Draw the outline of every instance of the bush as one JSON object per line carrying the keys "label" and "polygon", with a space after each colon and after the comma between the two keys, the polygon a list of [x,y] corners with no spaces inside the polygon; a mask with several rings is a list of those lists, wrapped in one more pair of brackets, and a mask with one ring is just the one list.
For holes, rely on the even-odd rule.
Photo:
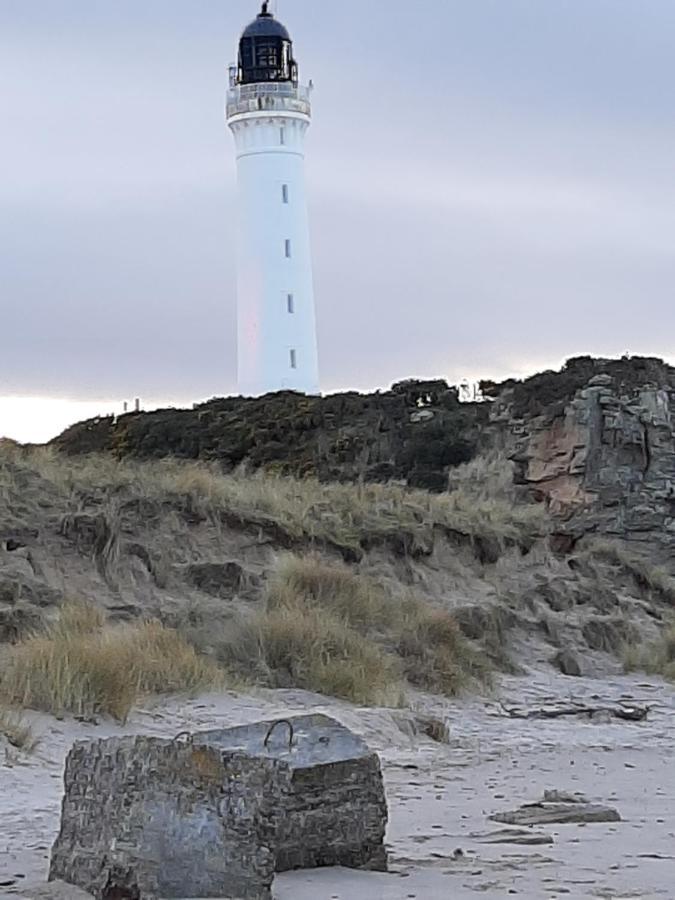
{"label": "bush", "polygon": [[9,703],[60,715],[71,713],[80,716],[107,714],[123,723],[139,697],[145,694],[165,694],[191,692],[214,686],[221,681],[221,674],[215,664],[198,656],[194,649],[176,632],[156,622],[143,622],[132,626],[102,627],[97,611],[78,605],[65,608],[59,621],[43,635],[31,637],[13,647],[8,653],[5,668],[0,678],[0,696]]}

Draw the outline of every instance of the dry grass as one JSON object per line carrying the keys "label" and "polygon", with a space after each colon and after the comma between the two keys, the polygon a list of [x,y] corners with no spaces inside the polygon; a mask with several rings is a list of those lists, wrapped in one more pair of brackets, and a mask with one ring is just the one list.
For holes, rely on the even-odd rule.
{"label": "dry grass", "polygon": [[31,726],[19,711],[5,706],[0,706],[0,736],[4,737],[12,747],[28,753],[33,752],[38,744],[38,740]]}
{"label": "dry grass", "polygon": [[362,705],[400,705],[404,698],[406,684],[451,697],[464,690],[490,684],[491,666],[485,654],[464,638],[453,615],[410,594],[399,599],[389,596],[378,583],[338,563],[327,563],[314,555],[300,557],[288,554],[280,558],[268,585],[265,609],[249,617],[223,615],[218,623],[209,605],[202,616],[194,609],[188,621],[178,624],[182,634],[202,652],[216,659],[234,682],[263,684],[275,688],[298,688],[337,697]]}
{"label": "dry grass", "polygon": [[146,694],[189,693],[220,684],[222,675],[213,663],[198,656],[194,649],[175,631],[155,622],[143,622],[132,626],[104,627],[97,611],[80,604],[63,608],[60,620],[44,634],[29,638],[10,649],[0,680],[0,698],[17,706],[45,711],[58,715],[72,713],[79,716],[110,715],[123,723],[139,698]]}
{"label": "dry grass", "polygon": [[[315,646],[321,630],[330,628],[332,641],[339,634],[353,642],[354,660],[350,665],[363,679],[364,686],[374,685],[379,696],[384,685],[391,691],[393,678],[399,683],[401,676],[414,686],[448,696],[454,696],[469,685],[489,682],[490,665],[483,656],[464,638],[453,616],[415,596],[398,599],[389,596],[378,583],[341,565],[327,564],[314,557],[287,556],[281,560],[269,587],[267,611],[262,618],[264,656],[269,667],[275,669],[275,659],[270,660],[267,649],[275,631],[290,622],[305,623],[309,645]],[[337,693],[326,689],[329,680],[323,677],[320,692]],[[322,647],[319,656],[331,659],[332,652]],[[365,665],[364,658],[370,655],[371,665]],[[336,679],[338,673],[331,668],[331,676]]]}
{"label": "dry grass", "polygon": [[648,645],[631,645],[626,647],[624,655],[624,665],[627,671],[643,671],[653,675],[659,675],[670,681],[675,682],[675,625],[667,628],[658,641]]}
{"label": "dry grass", "polygon": [[298,543],[323,543],[356,555],[374,543],[391,541],[411,552],[431,547],[435,530],[499,544],[525,544],[546,531],[546,516],[540,506],[515,504],[510,497],[477,497],[474,490],[461,488],[472,483],[471,468],[455,483],[452,493],[438,495],[394,485],[322,484],[312,479],[296,479],[266,475],[222,474],[215,465],[168,460],[149,463],[116,460],[111,457],[68,458],[46,449],[18,454],[13,450],[6,455],[0,450],[0,465],[32,471],[44,481],[52,496],[61,498],[65,515],[79,497],[95,498],[99,503],[109,503],[112,497],[122,510],[126,501],[139,498],[173,506],[207,518],[271,530],[281,539]]}
{"label": "dry grass", "polygon": [[52,637],[59,635],[66,638],[93,634],[103,629],[106,624],[106,616],[102,609],[84,600],[70,600],[60,608],[58,618],[49,630]]}
{"label": "dry grass", "polygon": [[397,650],[403,661],[405,678],[417,688],[446,696],[453,697],[475,684],[491,685],[492,667],[486,656],[478,651],[464,638],[454,617],[445,611],[420,602],[411,607],[398,639]]}
{"label": "dry grass", "polygon": [[299,600],[313,608],[323,609],[352,627],[366,629],[390,627],[402,621],[403,613],[400,605],[391,598],[376,581],[364,577],[345,565],[325,562],[315,556],[297,556],[288,554],[280,558],[268,586],[267,597],[268,609],[275,609],[295,606]]}
{"label": "dry grass", "polygon": [[515,464],[501,454],[495,452],[479,456],[467,463],[450,470],[448,481],[448,487],[451,492],[458,491],[467,497],[472,497],[475,501],[488,503],[497,498],[502,501],[515,502],[517,491],[514,481]]}
{"label": "dry grass", "polygon": [[648,560],[639,556],[620,543],[596,538],[587,545],[587,553],[590,557],[617,566],[631,577],[640,589],[650,592],[670,604],[675,605],[675,580],[664,568],[656,566]]}
{"label": "dry grass", "polygon": [[339,619],[326,612],[308,606],[301,601],[293,605],[271,609],[261,616],[257,623],[263,660],[270,673],[272,686],[281,687],[296,687],[344,699],[361,705],[396,705],[401,699],[401,672],[395,658]]}

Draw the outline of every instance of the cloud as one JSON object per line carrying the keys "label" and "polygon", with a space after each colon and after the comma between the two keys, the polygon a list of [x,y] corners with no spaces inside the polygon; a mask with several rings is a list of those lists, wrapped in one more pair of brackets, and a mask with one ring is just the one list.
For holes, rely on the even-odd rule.
{"label": "cloud", "polygon": [[[620,354],[626,351],[672,355],[675,199],[671,165],[675,146],[675,7],[662,0],[636,7],[607,0],[508,0],[388,2],[332,4],[283,0],[283,16],[294,34],[303,76],[316,79],[315,119],[307,146],[322,376],[325,388],[382,386],[408,375],[500,376],[557,363],[577,352]],[[0,170],[0,395],[96,399],[137,396],[179,402],[235,391],[234,158],[221,112],[227,72],[239,30],[254,13],[249,1],[118,0],[114,5],[80,0],[48,4],[27,0],[0,6],[0,79],[13,89],[0,93]]]}

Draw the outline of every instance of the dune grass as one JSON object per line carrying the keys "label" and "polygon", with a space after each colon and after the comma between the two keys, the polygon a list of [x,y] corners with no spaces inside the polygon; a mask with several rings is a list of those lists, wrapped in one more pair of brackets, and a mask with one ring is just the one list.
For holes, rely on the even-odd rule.
{"label": "dune grass", "polygon": [[510,497],[477,496],[474,486],[477,480],[476,466],[457,469],[450,493],[433,494],[392,484],[323,484],[313,479],[300,479],[262,474],[222,473],[216,465],[166,459],[150,463],[118,460],[108,456],[66,457],[53,450],[39,449],[17,453],[14,449],[0,454],[0,467],[12,465],[14,471],[30,470],[43,480],[50,496],[63,504],[65,516],[78,498],[86,497],[114,503],[117,512],[128,500],[143,499],[212,519],[272,530],[277,537],[292,543],[322,543],[358,556],[366,546],[391,541],[411,552],[432,546],[435,530],[477,540],[487,540],[498,546],[527,543],[546,530],[545,514],[541,506],[515,503]]}
{"label": "dune grass", "polygon": [[328,564],[313,556],[287,556],[281,558],[268,587],[266,610],[254,620],[260,634],[260,652],[273,683],[282,682],[362,703],[383,703],[385,699],[400,698],[405,683],[446,696],[454,696],[471,685],[489,684],[491,668],[485,657],[464,638],[453,616],[448,612],[412,595],[396,598],[389,596],[378,583],[340,564]]}
{"label": "dune grass", "polygon": [[389,596],[376,581],[362,576],[352,568],[336,562],[328,563],[313,555],[302,556],[287,554],[279,558],[267,588],[267,609],[289,608],[300,602],[313,608],[320,609],[343,621],[351,627],[360,629],[389,628],[401,622],[404,614],[401,604]]}
{"label": "dune grass", "polygon": [[294,604],[269,610],[260,616],[255,624],[259,630],[261,651],[265,666],[269,672],[271,685],[278,687],[295,687],[347,700],[360,705],[397,705],[402,695],[401,682],[401,671],[396,659],[341,620],[327,612],[298,601]]}
{"label": "dune grass", "polygon": [[27,753],[33,752],[38,744],[38,740],[31,725],[26,720],[20,711],[0,704],[0,736],[5,738],[11,746]]}
{"label": "dune grass", "polygon": [[640,589],[652,593],[664,601],[675,606],[675,580],[664,567],[656,566],[647,559],[641,557],[619,542],[597,538],[590,541],[587,546],[586,551],[590,558],[597,559],[618,567],[631,577]]}
{"label": "dune grass", "polygon": [[144,622],[123,626],[106,626],[98,611],[81,603],[63,608],[59,621],[42,634],[30,637],[9,649],[0,678],[0,699],[19,707],[40,710],[57,715],[71,713],[78,716],[109,715],[123,723],[140,697],[146,694],[190,693],[222,683],[222,674],[212,662],[202,657],[175,631],[155,622]]}
{"label": "dune grass", "polygon": [[658,640],[648,645],[631,645],[626,647],[624,654],[624,666],[627,671],[643,671],[652,675],[660,675],[670,682],[675,682],[675,625],[671,625],[666,629]]}

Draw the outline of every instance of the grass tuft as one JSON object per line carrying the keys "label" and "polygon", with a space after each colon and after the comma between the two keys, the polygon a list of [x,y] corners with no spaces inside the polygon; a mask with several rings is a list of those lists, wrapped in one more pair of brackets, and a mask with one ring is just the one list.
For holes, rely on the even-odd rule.
{"label": "grass tuft", "polygon": [[4,737],[10,745],[29,754],[34,751],[39,741],[34,732],[32,727],[18,710],[12,709],[3,705],[0,709],[0,736]]}
{"label": "grass tuft", "polygon": [[589,543],[587,551],[591,558],[599,559],[612,565],[618,566],[632,578],[640,589],[654,594],[669,604],[675,605],[675,579],[669,574],[665,568],[656,566],[648,560],[643,558],[632,552],[621,543],[600,539],[596,539]]}
{"label": "grass tuft", "polygon": [[268,586],[267,597],[268,608],[273,609],[296,606],[298,598],[311,607],[325,610],[335,617],[344,620],[349,626],[357,628],[371,628],[391,626],[394,619],[401,619],[403,614],[400,605],[390,598],[378,583],[362,576],[344,564],[324,562],[316,556],[298,556],[289,554],[281,557]]}
{"label": "grass tuft", "polygon": [[278,687],[295,687],[341,698],[362,705],[395,705],[400,697],[401,672],[396,660],[342,621],[330,614],[300,602],[268,611],[259,618],[258,623],[263,660],[270,673],[271,685]]}
{"label": "grass tuft", "polygon": [[59,622],[44,634],[29,638],[10,649],[0,680],[0,698],[13,705],[40,710],[57,715],[72,713],[79,716],[109,715],[123,723],[142,694],[189,693],[221,683],[221,674],[215,664],[202,657],[176,632],[156,622],[143,622],[132,626],[102,627],[96,623],[96,614],[85,606],[71,606],[65,609]]}
{"label": "grass tuft", "polygon": [[486,656],[474,648],[464,637],[454,617],[449,613],[420,602],[411,607],[405,626],[400,633],[397,650],[404,662],[404,673],[409,683],[421,689],[453,698],[474,683],[492,684],[492,668]]}
{"label": "grass tuft", "polygon": [[417,687],[452,697],[469,686],[490,681],[490,667],[484,656],[465,639],[452,615],[412,595],[399,600],[389,596],[378,583],[341,565],[328,564],[312,556],[300,557],[290,555],[281,559],[269,586],[266,611],[258,617],[261,655],[274,683],[303,687],[362,703],[382,703],[382,696],[399,696],[402,679]]}
{"label": "grass tuft", "polygon": [[659,675],[670,681],[675,682],[675,626],[669,626],[657,641],[647,645],[629,645],[625,648],[624,657],[624,666],[627,671],[643,671],[652,675]]}

